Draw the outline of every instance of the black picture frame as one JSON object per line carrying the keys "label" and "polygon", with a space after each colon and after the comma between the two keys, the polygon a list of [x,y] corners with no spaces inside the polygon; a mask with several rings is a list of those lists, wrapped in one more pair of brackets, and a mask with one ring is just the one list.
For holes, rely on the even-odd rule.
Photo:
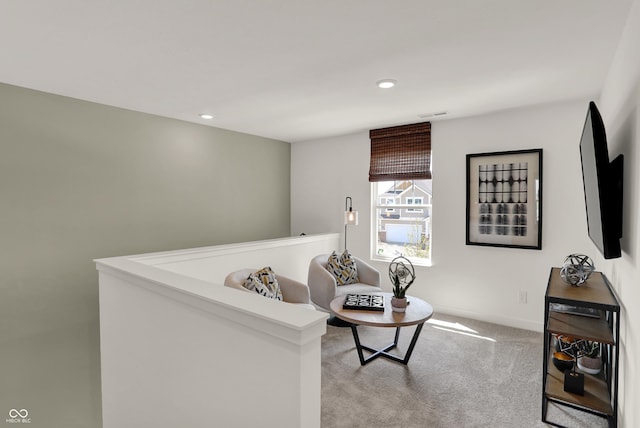
{"label": "black picture frame", "polygon": [[542,248],[542,180],[543,153],[542,149],[522,150],[471,154],[466,154],[466,245],[475,245],[539,250]]}

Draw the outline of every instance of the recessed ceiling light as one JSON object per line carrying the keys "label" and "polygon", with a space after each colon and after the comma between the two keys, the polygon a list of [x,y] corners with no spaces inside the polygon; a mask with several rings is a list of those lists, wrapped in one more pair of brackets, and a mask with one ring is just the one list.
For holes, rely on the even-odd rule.
{"label": "recessed ceiling light", "polygon": [[207,120],[213,119],[214,116],[210,114],[203,113],[199,115],[200,117],[201,118]]}
{"label": "recessed ceiling light", "polygon": [[376,83],[378,87],[384,89],[388,89],[394,87],[396,83],[396,80],[390,79],[383,79],[376,82]]}

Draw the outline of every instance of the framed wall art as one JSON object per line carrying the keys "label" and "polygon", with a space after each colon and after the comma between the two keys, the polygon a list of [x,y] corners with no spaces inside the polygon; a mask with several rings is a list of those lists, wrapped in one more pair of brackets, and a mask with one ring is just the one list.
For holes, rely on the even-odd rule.
{"label": "framed wall art", "polygon": [[466,156],[467,199],[466,210],[466,244],[541,250],[542,224],[542,149],[472,154]]}

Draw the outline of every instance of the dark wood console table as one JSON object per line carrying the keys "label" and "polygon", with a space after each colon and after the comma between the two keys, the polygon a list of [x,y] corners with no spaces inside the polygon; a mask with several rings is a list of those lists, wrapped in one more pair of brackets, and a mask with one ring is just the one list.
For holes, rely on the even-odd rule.
{"label": "dark wood console table", "polygon": [[[542,421],[555,426],[562,426],[547,420],[547,408],[549,401],[607,418],[610,427],[617,427],[617,407],[620,313],[620,306],[606,277],[601,272],[594,272],[586,282],[578,287],[573,287],[561,280],[559,268],[551,268],[545,299],[543,375],[542,386]],[[601,343],[602,369],[598,375],[584,374],[584,396],[564,391],[564,374],[553,365],[551,358],[554,352],[553,335],[560,335]],[[592,317],[555,310],[557,304],[566,305],[570,307],[594,309],[597,317]]]}

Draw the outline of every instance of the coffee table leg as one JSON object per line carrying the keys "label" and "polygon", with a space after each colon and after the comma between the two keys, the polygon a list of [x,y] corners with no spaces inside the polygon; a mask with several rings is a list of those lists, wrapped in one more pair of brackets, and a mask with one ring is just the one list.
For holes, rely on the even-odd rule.
{"label": "coffee table leg", "polygon": [[368,361],[365,361],[362,350],[362,348],[357,331],[357,325],[353,324],[352,323],[351,328],[356,346],[356,347],[361,364],[361,365],[365,365]]}
{"label": "coffee table leg", "polygon": [[424,324],[424,322],[417,325],[413,336],[408,349],[402,362],[406,365],[409,361],[410,357],[412,353],[418,338],[420,334]]}
{"label": "coffee table leg", "polygon": [[400,327],[396,327],[396,331],[394,341],[394,345],[398,346],[397,345],[399,338],[400,331]]}
{"label": "coffee table leg", "polygon": [[[375,349],[361,344],[357,330],[357,325],[352,323],[351,327],[361,365],[364,365],[381,356],[388,359],[407,365],[424,324],[424,322],[417,325],[408,349],[403,359],[388,353],[389,350],[394,349],[397,345],[399,338],[400,327],[396,327],[394,342],[382,349]],[[363,349],[373,353],[365,360],[363,353]]]}

